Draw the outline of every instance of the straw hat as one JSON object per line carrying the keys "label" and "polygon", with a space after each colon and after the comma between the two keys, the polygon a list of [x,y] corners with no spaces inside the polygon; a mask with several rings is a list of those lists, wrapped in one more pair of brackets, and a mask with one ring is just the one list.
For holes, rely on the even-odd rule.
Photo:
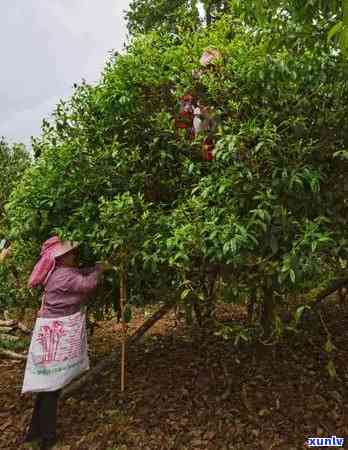
{"label": "straw hat", "polygon": [[62,241],[58,243],[57,243],[53,249],[52,251],[52,255],[55,259],[62,256],[79,247],[80,243],[72,241]]}
{"label": "straw hat", "polygon": [[215,48],[210,47],[205,49],[202,56],[200,60],[200,64],[205,67],[222,58],[222,56],[219,50]]}
{"label": "straw hat", "polygon": [[40,259],[36,264],[29,278],[28,283],[28,288],[36,287],[39,285],[45,285],[53,272],[56,266],[56,259],[68,253],[73,250],[79,246],[79,242],[67,241],[61,241],[58,236],[54,236],[44,242],[41,248]]}

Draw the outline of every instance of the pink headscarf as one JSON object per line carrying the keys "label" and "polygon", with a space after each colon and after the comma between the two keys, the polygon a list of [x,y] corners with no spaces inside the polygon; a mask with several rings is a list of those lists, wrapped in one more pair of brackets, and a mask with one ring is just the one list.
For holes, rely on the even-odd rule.
{"label": "pink headscarf", "polygon": [[31,288],[46,284],[56,265],[56,258],[65,254],[75,248],[78,244],[65,241],[60,241],[59,236],[54,236],[43,243],[41,250],[40,258],[33,270],[28,281],[28,287]]}
{"label": "pink headscarf", "polygon": [[205,49],[201,58],[200,63],[203,66],[207,66],[213,62],[221,58],[222,57],[220,51],[214,48],[208,48],[206,49]]}

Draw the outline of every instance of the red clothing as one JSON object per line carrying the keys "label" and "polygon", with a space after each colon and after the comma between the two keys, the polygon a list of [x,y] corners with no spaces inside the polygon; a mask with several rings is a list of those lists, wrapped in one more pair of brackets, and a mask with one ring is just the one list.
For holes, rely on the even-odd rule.
{"label": "red clothing", "polygon": [[102,272],[99,265],[88,269],[81,269],[77,268],[60,266],[56,267],[52,274],[51,274],[45,287],[44,301],[42,310],[39,313],[39,317],[50,318],[62,317],[74,314],[79,311],[82,305],[86,304],[90,296],[96,288]]}
{"label": "red clothing", "polygon": [[175,125],[177,129],[190,129],[193,127],[194,111],[194,107],[193,102],[194,100],[192,95],[190,94],[181,97],[180,108],[179,114],[175,121]]}
{"label": "red clothing", "polygon": [[208,161],[213,161],[214,159],[213,151],[214,149],[214,143],[213,139],[208,137],[208,138],[205,139],[203,143],[203,160]]}

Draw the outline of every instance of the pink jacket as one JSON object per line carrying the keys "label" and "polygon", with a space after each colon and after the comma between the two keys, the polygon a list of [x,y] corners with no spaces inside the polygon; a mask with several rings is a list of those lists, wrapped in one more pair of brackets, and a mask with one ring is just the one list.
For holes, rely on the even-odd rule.
{"label": "pink jacket", "polygon": [[96,288],[101,276],[101,268],[97,266],[87,269],[83,269],[59,266],[54,269],[45,286],[45,290],[43,306],[38,315],[44,318],[53,318],[67,316],[78,312],[82,306],[88,302],[90,296]]}

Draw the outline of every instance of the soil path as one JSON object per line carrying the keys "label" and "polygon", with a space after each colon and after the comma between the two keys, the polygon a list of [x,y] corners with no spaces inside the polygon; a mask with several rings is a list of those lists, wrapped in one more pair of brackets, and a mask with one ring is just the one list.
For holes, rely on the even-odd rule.
{"label": "soil path", "polygon": [[[260,346],[236,350],[231,342],[227,342],[216,336],[204,336],[198,332],[190,332],[183,324],[176,326],[173,315],[160,321],[144,340],[132,350],[128,368],[127,391],[123,399],[120,395],[119,360],[91,385],[87,386],[73,397],[61,402],[59,413],[59,444],[55,449],[68,450],[229,450],[296,450],[305,448],[305,441],[310,437],[348,437],[348,309],[332,303],[323,313],[335,345],[335,363],[339,380],[333,382],[329,380],[325,366],[327,362],[323,347],[326,335],[320,324],[315,321],[309,323],[305,334],[275,347]],[[32,406],[32,396],[20,396],[24,363],[1,359],[0,364],[0,449],[21,449],[18,443],[28,422]],[[90,339],[92,363],[100,359],[113,347],[120,344],[120,328],[114,321],[102,324]],[[243,319],[243,310],[225,308],[221,313],[225,318],[237,322]],[[144,318],[139,312],[131,327],[135,328],[143,322]]]}

